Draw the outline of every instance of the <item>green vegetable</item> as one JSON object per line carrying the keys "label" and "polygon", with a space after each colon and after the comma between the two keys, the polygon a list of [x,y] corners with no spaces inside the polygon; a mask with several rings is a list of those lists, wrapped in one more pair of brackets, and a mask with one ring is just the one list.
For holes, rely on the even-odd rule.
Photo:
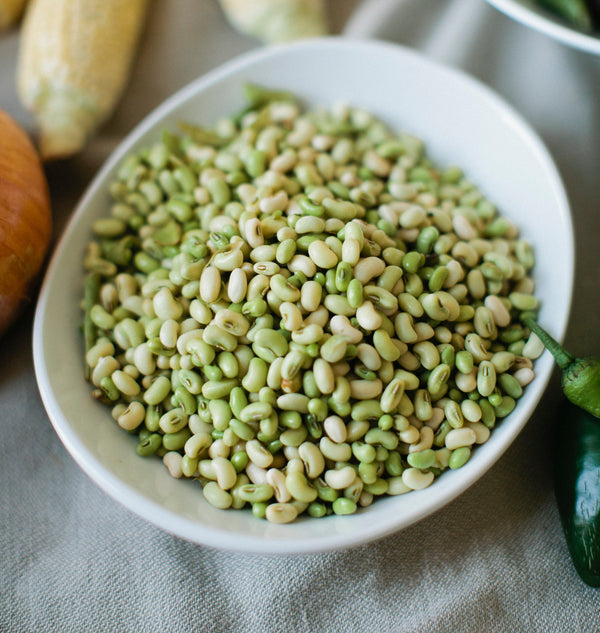
{"label": "green vegetable", "polygon": [[591,30],[592,26],[592,22],[589,10],[585,0],[538,0],[539,4],[544,6],[554,13],[562,17],[577,27],[587,31]]}
{"label": "green vegetable", "polygon": [[570,554],[577,572],[585,583],[593,587],[600,587],[600,425],[595,417],[564,400],[560,410],[557,431],[557,442],[555,460],[555,493],[562,525]]}
{"label": "green vegetable", "polygon": [[563,372],[562,377],[562,386],[565,396],[574,404],[600,419],[600,361],[591,357],[581,358],[576,358],[568,352],[532,319],[527,318],[522,322],[537,335],[554,357],[556,362]]}
{"label": "green vegetable", "polygon": [[600,586],[600,421],[600,362],[592,358],[577,359],[567,351],[532,319],[526,318],[523,323],[537,334],[546,347],[553,355],[559,367],[563,370],[562,383],[566,399],[561,404],[556,430],[555,481],[555,491],[560,517],[568,548],[576,570],[585,583],[594,587]]}

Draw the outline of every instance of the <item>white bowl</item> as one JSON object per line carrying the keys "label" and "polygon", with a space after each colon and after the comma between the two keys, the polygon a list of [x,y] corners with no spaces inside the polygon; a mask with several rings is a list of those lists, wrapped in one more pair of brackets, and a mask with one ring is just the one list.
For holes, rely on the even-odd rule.
{"label": "white bowl", "polygon": [[598,55],[600,54],[600,35],[593,33],[588,33],[576,28],[560,17],[555,15],[532,0],[486,0],[502,12],[519,22],[562,43],[579,50]]}
{"label": "white bowl", "polygon": [[158,459],[142,459],[135,454],[135,438],[127,436],[112,420],[108,408],[92,400],[90,385],[83,379],[80,300],[82,292],[82,256],[90,235],[91,221],[107,213],[107,185],[122,158],[133,149],[157,138],[163,128],[183,119],[209,125],[225,113],[237,112],[242,105],[241,83],[247,81],[293,91],[311,105],[327,105],[342,100],[369,109],[398,130],[405,129],[427,140],[429,156],[440,165],[459,164],[501,210],[518,224],[537,250],[537,293],[542,302],[541,322],[560,339],[566,331],[573,279],[573,236],[568,202],[557,170],[539,138],[514,110],[483,85],[461,73],[432,62],[397,45],[327,37],[283,47],[265,49],[245,55],[200,78],[167,100],[132,132],[102,168],[81,201],[52,258],[41,291],[34,324],[34,359],[39,388],[50,419],[64,444],[81,468],[106,492],[129,509],[167,531],[191,541],[213,547],[265,553],[316,552],[357,545],[409,526],[457,497],[495,463],[519,433],[541,397],[552,370],[552,361],[547,353],[536,364],[537,376],[512,414],[498,424],[489,441],[476,449],[470,462],[461,469],[445,473],[430,488],[401,496],[382,499],[355,515],[301,520],[289,525],[278,525],[254,518],[248,511],[218,510],[206,504],[198,483],[172,479]]}

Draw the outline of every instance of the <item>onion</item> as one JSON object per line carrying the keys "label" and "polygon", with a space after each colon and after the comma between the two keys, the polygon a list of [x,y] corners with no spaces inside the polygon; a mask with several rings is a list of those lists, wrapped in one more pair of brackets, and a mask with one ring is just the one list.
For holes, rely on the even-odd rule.
{"label": "onion", "polygon": [[26,132],[6,113],[0,109],[0,337],[5,332],[27,302],[34,282],[41,269],[49,246],[51,235],[51,209],[47,181],[38,155]]}

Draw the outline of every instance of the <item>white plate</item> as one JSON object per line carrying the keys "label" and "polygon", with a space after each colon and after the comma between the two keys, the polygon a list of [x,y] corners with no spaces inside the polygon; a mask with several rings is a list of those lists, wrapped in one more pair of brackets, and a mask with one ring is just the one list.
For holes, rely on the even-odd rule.
{"label": "white plate", "polygon": [[543,7],[537,4],[532,0],[487,0],[491,5],[517,21],[531,28],[547,35],[571,47],[600,56],[600,37],[595,34],[584,32],[573,27],[566,21],[553,14]]}
{"label": "white plate", "polygon": [[504,214],[516,221],[537,251],[537,293],[543,303],[541,321],[559,338],[564,335],[571,299],[573,276],[573,235],[567,198],[557,170],[541,141],[519,115],[485,86],[455,70],[433,63],[412,51],[390,44],[329,38],[262,50],[240,57],[190,84],[149,115],[124,141],[100,171],[85,194],[53,255],[41,291],[34,324],[34,361],[39,388],[50,419],[67,449],[85,472],[114,499],[157,526],[190,541],[214,547],[266,553],[316,552],[361,544],[413,524],[454,499],[483,474],[502,455],[526,423],[543,392],[552,370],[552,360],[546,353],[536,365],[537,376],[512,414],[497,425],[489,441],[476,449],[470,462],[460,470],[446,473],[428,489],[393,498],[382,499],[353,516],[306,519],[284,526],[256,519],[249,512],[216,510],[205,502],[198,483],[171,479],[160,460],[137,458],[134,438],[126,435],[111,419],[108,408],[94,401],[83,375],[80,302],[83,277],[81,263],[93,219],[106,214],[109,201],[106,188],[124,155],[158,137],[162,129],[182,119],[209,125],[225,113],[234,113],[243,105],[240,87],[244,80],[293,91],[311,105],[327,105],[341,100],[367,108],[398,130],[405,129],[427,140],[429,156],[440,165],[459,164]]}

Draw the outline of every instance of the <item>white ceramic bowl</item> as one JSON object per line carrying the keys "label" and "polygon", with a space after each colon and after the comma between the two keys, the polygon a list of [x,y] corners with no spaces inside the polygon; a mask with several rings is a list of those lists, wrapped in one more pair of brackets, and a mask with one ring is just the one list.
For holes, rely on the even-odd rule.
{"label": "white ceramic bowl", "polygon": [[587,33],[572,26],[565,20],[553,14],[532,0],[487,0],[491,5],[517,21],[529,27],[569,46],[596,55],[600,55],[600,35],[593,33]]}
{"label": "white ceramic bowl", "polygon": [[128,136],[98,174],[81,201],[52,258],[41,291],[34,324],[34,360],[39,387],[47,412],[61,440],[81,468],[106,492],[129,509],[167,531],[194,542],[214,547],[266,553],[316,552],[357,545],[411,525],[457,497],[495,463],[520,432],[539,400],[550,376],[553,363],[546,353],[536,365],[537,376],[512,414],[497,426],[488,442],[475,450],[471,461],[460,470],[445,473],[430,488],[402,496],[382,499],[355,515],[322,519],[305,518],[289,525],[278,525],[254,518],[248,511],[217,510],[206,503],[197,483],[172,479],[159,460],[136,457],[134,437],[129,437],[113,422],[108,408],[92,400],[90,385],[83,379],[79,305],[82,292],[82,258],[92,220],[106,214],[108,202],[106,187],[124,154],[158,137],[163,128],[183,119],[209,125],[226,112],[234,113],[242,106],[241,83],[247,81],[294,91],[310,105],[330,104],[342,100],[371,110],[398,130],[405,129],[427,140],[429,155],[440,165],[459,164],[504,213],[518,223],[537,250],[537,292],[543,304],[540,320],[559,338],[564,335],[571,298],[573,270],[573,237],[568,202],[557,170],[540,140],[515,111],[483,85],[456,71],[439,65],[397,45],[330,38],[257,51],[233,61],[190,84],[159,107]]}

